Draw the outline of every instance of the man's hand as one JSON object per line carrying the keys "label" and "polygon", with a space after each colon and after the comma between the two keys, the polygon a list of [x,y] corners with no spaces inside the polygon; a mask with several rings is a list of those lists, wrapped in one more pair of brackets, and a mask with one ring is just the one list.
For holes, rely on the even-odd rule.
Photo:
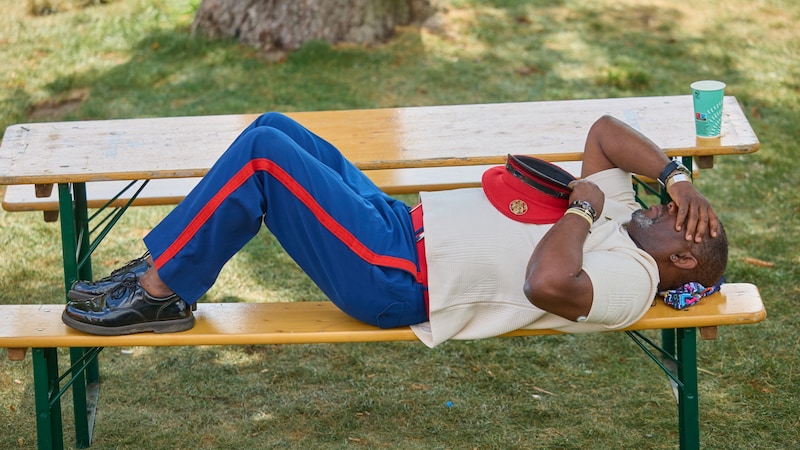
{"label": "man's hand", "polygon": [[717,216],[707,199],[689,182],[678,182],[671,185],[668,193],[678,207],[676,223],[676,231],[681,231],[685,223],[685,237],[687,241],[701,242],[707,231],[712,238],[717,237],[719,230],[719,221]]}
{"label": "man's hand", "polygon": [[570,195],[569,202],[571,203],[575,201],[586,201],[590,203],[594,209],[598,217],[602,214],[605,199],[605,195],[599,187],[595,183],[584,180],[577,180],[570,182],[569,187],[573,189]]}
{"label": "man's hand", "polygon": [[[632,173],[643,175],[655,179],[670,161],[656,144],[623,122],[610,116],[603,116],[595,122],[590,130],[584,151],[582,170],[582,178],[606,169],[617,167]],[[670,195],[679,209],[677,217],[676,231],[685,231],[686,241],[701,242],[706,235],[716,237],[720,231],[719,220],[707,200],[688,182],[674,182],[669,189]]]}

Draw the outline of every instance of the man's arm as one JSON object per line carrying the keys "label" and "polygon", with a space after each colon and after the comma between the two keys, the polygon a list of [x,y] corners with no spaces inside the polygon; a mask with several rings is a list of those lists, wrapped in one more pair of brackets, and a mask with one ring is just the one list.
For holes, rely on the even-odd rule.
{"label": "man's arm", "polygon": [[[583,155],[582,178],[603,170],[617,167],[630,172],[656,179],[670,161],[659,147],[649,139],[626,124],[610,116],[604,116],[594,123],[588,134]],[[691,183],[679,182],[672,185],[668,192],[678,207],[676,230],[680,231],[685,223],[686,239],[700,242],[707,232],[714,238],[719,232],[719,221],[709,203],[694,187]]]}
{"label": "man's arm", "polygon": [[[574,321],[581,317],[588,316],[593,300],[593,285],[587,274],[582,270],[583,262],[583,245],[590,230],[590,222],[578,214],[566,214],[552,226],[538,244],[530,258],[526,272],[526,279],[523,289],[526,296],[531,303],[541,309]],[[576,181],[571,183],[573,190],[570,197],[570,203],[576,200],[588,201],[599,215],[604,203],[604,195],[596,184],[586,181]]]}

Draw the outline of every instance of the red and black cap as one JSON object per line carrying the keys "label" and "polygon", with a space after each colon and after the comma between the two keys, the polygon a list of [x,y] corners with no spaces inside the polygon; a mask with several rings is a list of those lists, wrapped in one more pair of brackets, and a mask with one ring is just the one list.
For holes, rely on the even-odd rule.
{"label": "red and black cap", "polygon": [[571,189],[568,184],[576,178],[558,166],[537,158],[521,155],[508,155],[506,165],[490,168],[482,175],[482,185],[487,198],[501,213],[514,220],[526,223],[539,224],[555,223],[562,217],[568,206]]}

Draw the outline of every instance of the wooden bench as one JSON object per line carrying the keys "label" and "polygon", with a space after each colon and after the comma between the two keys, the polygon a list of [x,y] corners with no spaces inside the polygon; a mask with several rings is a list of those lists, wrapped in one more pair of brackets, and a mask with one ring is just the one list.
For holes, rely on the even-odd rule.
{"label": "wooden bench", "polygon": [[[298,302],[294,303],[245,303],[201,304],[196,312],[196,324],[192,330],[169,334],[147,333],[113,337],[95,336],[75,331],[61,322],[62,304],[34,305],[0,305],[0,347],[8,348],[8,358],[22,361],[28,348],[34,348],[35,355],[46,364],[55,364],[57,348],[71,348],[83,356],[96,357],[104,347],[296,344],[357,342],[412,341],[417,339],[410,328],[380,329],[350,318],[329,302]],[[624,331],[663,369],[674,385],[678,408],[681,448],[699,448],[698,398],[695,329],[699,329],[702,339],[716,339],[718,326],[758,323],[767,316],[756,286],[744,283],[724,284],[722,291],[685,310],[678,311],[656,301],[644,317]],[[39,370],[35,374],[34,384],[37,390],[46,388],[49,393],[44,400],[49,404],[59,400],[58,373]],[[51,429],[40,423],[39,438],[40,448],[60,447],[61,431],[54,423]],[[669,350],[659,347],[638,331],[659,329],[677,333],[666,338],[675,348]],[[93,424],[100,389],[96,383],[88,383],[86,390],[88,421]],[[508,333],[503,337],[559,334],[553,330],[523,330]],[[86,364],[81,357],[77,365]]]}
{"label": "wooden bench", "polygon": [[[613,99],[295,113],[289,114],[336,145],[345,155],[388,192],[400,193],[476,185],[486,165],[502,164],[507,153],[531,154],[553,162],[580,161],[587,128],[604,113],[616,116],[650,137],[670,156],[687,157],[699,167],[711,167],[713,156],[757,152],[759,143],[734,97],[725,97],[722,138],[705,140],[695,138],[690,96]],[[185,195],[194,179],[201,177],[232,140],[255,115],[115,120],[15,125],[6,130],[0,150],[0,185],[8,185],[3,208],[55,212],[49,186],[57,185],[58,209],[62,233],[65,285],[78,278],[91,278],[91,253],[129,204],[173,204]],[[111,337],[88,336],[65,327],[60,320],[62,305],[0,305],[0,347],[9,348],[9,357],[24,358],[25,348],[33,348],[34,384],[39,448],[61,448],[63,441],[59,398],[71,386],[77,446],[90,446],[97,394],[98,355],[105,346],[235,345],[415,340],[410,329],[379,330],[349,318],[326,302],[313,303],[241,304],[202,304],[198,310],[196,327],[184,333]],[[703,337],[714,338],[717,326],[759,322],[766,314],[755,285],[729,283],[721,292],[682,312],[657,304],[626,333],[664,370],[677,388],[681,448],[699,448],[699,434],[695,330],[699,328]],[[111,199],[109,206],[123,206],[91,240],[87,208],[104,206]],[[135,197],[127,194],[116,196],[117,183],[128,185],[128,180],[151,180],[152,186]],[[64,375],[59,373],[56,349],[70,347],[71,379],[62,387]],[[663,329],[660,347],[637,330]],[[518,330],[509,336],[548,334],[553,330]],[[31,197],[33,184],[40,195]]]}
{"label": "wooden bench", "polygon": [[[74,330],[61,323],[64,304],[30,305],[0,305],[0,323],[5,324],[0,331],[0,348],[7,348],[10,360],[21,360],[28,348],[56,347],[61,348],[88,347],[172,346],[301,344],[322,343],[405,341],[417,340],[410,327],[382,329],[363,323],[344,314],[330,302],[279,302],[275,303],[201,303],[195,312],[196,324],[190,331],[165,334],[144,333],[121,336],[94,336]],[[678,311],[657,300],[644,317],[623,331],[651,330],[677,328],[700,328],[703,339],[716,339],[718,326],[758,323],[766,317],[766,311],[755,285],[744,283],[729,283],[724,285],[721,292],[705,298],[692,307]],[[503,336],[508,337],[559,334],[556,330],[530,330],[520,329]]]}

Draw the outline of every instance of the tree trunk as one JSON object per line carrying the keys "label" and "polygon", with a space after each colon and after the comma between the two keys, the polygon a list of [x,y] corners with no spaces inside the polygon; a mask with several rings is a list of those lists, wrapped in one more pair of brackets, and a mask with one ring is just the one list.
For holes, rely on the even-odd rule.
{"label": "tree trunk", "polygon": [[203,0],[198,9],[192,28],[192,33],[201,33],[213,38],[234,38],[243,43],[262,50],[268,54],[296,49],[309,40],[323,40],[331,43],[348,42],[363,44],[370,44],[384,41],[392,35],[396,26],[425,21],[434,11],[430,0]]}

